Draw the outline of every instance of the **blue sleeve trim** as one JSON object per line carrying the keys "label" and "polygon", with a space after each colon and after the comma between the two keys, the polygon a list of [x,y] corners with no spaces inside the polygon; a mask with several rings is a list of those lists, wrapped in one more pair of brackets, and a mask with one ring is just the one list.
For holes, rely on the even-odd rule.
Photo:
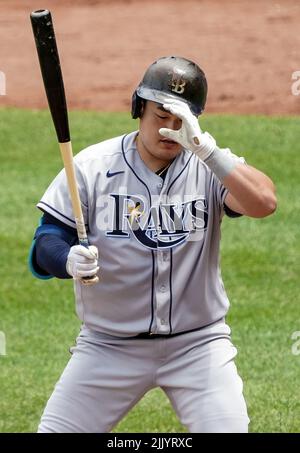
{"label": "blue sleeve trim", "polygon": [[225,213],[228,217],[233,218],[237,218],[243,216],[243,214],[236,212],[232,210],[224,203],[224,205],[223,203]]}
{"label": "blue sleeve trim", "polygon": [[[56,209],[54,208],[50,205],[43,201],[38,201],[40,202],[36,205],[40,208],[39,209],[43,210],[44,213],[44,210],[40,207],[37,205],[42,204],[46,206],[52,211],[56,213],[63,218],[67,220],[74,225],[73,228],[76,228],[76,222],[72,219],[66,216]],[[88,228],[88,224],[86,223],[85,222],[85,227]],[[51,215],[51,213],[46,210],[45,211]]]}

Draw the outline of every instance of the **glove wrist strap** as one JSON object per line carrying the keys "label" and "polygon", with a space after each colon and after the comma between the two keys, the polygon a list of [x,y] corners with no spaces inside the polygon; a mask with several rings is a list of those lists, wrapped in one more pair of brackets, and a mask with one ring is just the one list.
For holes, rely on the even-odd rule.
{"label": "glove wrist strap", "polygon": [[230,155],[222,151],[216,146],[214,150],[208,157],[205,161],[205,163],[213,172],[218,178],[222,182],[227,175],[230,174],[239,162],[238,157],[233,154]]}

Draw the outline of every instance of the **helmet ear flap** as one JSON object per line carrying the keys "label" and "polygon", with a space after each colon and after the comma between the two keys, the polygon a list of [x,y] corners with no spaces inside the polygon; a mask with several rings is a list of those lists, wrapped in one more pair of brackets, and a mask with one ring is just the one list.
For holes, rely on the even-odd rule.
{"label": "helmet ear flap", "polygon": [[132,105],[131,114],[133,119],[139,118],[141,116],[141,112],[143,103],[143,100],[137,95],[137,91],[135,90],[132,97]]}

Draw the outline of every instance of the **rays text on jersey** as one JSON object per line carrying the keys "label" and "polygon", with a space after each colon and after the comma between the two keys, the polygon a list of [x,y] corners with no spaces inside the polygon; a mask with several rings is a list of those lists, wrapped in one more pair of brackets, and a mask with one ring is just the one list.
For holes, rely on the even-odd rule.
{"label": "rays text on jersey", "polygon": [[[170,201],[163,202],[153,199],[151,207],[145,198],[137,195],[117,194],[109,194],[110,201],[107,205],[106,216],[108,218],[106,236],[113,238],[128,238],[133,234],[138,241],[146,247],[153,249],[174,247],[188,240],[203,240],[203,234],[207,227],[208,217],[208,211],[207,202],[204,197],[199,197],[185,201]],[[102,219],[104,213],[102,209],[101,214]]]}

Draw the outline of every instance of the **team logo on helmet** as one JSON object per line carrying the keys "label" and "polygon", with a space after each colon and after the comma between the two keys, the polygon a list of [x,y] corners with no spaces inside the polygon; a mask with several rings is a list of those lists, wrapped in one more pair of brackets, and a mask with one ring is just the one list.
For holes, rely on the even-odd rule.
{"label": "team logo on helmet", "polygon": [[174,73],[173,76],[171,83],[171,91],[172,91],[178,94],[183,94],[185,89],[186,83],[186,82],[181,75]]}

